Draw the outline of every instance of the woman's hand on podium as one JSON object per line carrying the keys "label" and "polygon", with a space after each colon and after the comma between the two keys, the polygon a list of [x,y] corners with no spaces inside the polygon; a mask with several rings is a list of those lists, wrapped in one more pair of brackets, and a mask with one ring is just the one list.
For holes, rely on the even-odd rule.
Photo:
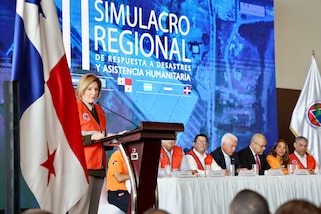
{"label": "woman's hand on podium", "polygon": [[107,136],[108,137],[116,135],[113,133],[108,133]]}
{"label": "woman's hand on podium", "polygon": [[105,137],[105,134],[101,132],[97,132],[91,135],[91,140],[93,141],[101,139]]}

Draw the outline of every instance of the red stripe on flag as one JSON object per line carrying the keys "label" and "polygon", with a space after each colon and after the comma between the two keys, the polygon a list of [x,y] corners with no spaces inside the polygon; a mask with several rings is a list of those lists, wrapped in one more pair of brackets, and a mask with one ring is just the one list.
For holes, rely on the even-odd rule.
{"label": "red stripe on flag", "polygon": [[51,70],[49,79],[47,83],[49,89],[52,96],[52,101],[56,111],[59,120],[61,124],[68,142],[72,150],[76,156],[79,160],[82,166],[88,182],[88,174],[85,159],[83,145],[82,141],[80,124],[77,107],[75,95],[67,62],[65,54],[64,54],[55,67]]}

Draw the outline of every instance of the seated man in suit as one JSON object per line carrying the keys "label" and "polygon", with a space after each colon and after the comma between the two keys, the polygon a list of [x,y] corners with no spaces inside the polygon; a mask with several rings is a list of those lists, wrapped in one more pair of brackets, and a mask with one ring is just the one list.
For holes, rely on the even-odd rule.
{"label": "seated man in suit", "polygon": [[247,168],[248,169],[252,169],[252,164],[257,164],[259,173],[259,175],[264,175],[264,171],[269,169],[270,167],[266,160],[266,156],[265,156],[264,152],[266,148],[267,141],[265,136],[261,133],[257,133],[252,136],[251,141],[249,146],[243,149],[238,152],[240,160],[243,166]]}
{"label": "seated man in suit", "polygon": [[173,171],[183,171],[188,170],[188,167],[186,161],[184,157],[185,154],[180,146],[175,145],[176,141],[174,140],[162,140],[162,147],[161,147],[159,163],[158,177],[164,177],[165,175],[165,166],[170,164],[172,172]]}
{"label": "seated man in suit", "polygon": [[[193,149],[188,152],[187,153],[185,157],[190,170],[192,170],[193,175],[197,173],[201,174],[199,175],[204,177],[205,175],[205,167],[206,165],[210,165],[210,169],[213,170],[222,170],[222,169],[215,161],[211,155],[206,153],[206,151],[208,147],[208,139],[206,135],[204,134],[198,134],[194,139],[193,145]],[[228,176],[228,171],[224,169],[224,174]]]}
{"label": "seated man in suit", "polygon": [[233,164],[235,168],[234,172],[236,176],[242,166],[240,162],[238,154],[235,152],[237,147],[238,139],[234,134],[230,133],[225,133],[227,134],[224,134],[221,140],[221,146],[215,149],[211,154],[214,159],[217,163],[222,169],[226,169],[230,172],[232,171],[230,170],[231,164]]}
{"label": "seated man in suit", "polygon": [[307,138],[303,137],[304,136],[300,136],[296,138],[294,144],[293,144],[295,149],[294,153],[290,154],[289,156],[290,160],[290,164],[296,164],[298,165],[300,169],[308,169],[311,174],[314,174],[314,170],[317,169],[318,169],[318,165],[316,161],[312,155],[307,154],[307,150],[308,142]]}

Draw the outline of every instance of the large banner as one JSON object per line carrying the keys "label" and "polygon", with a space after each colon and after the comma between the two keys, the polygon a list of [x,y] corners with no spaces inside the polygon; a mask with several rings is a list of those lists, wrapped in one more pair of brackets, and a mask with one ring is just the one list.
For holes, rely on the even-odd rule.
{"label": "large banner", "polygon": [[[75,88],[82,74],[90,72],[99,76],[103,83],[103,91],[100,102],[107,116],[107,131],[113,133],[134,129],[140,125],[140,121],[177,122],[184,124],[186,130],[178,135],[177,144],[187,150],[191,148],[194,137],[201,132],[209,136],[209,153],[220,145],[220,140],[224,133],[232,131],[239,139],[238,150],[248,145],[252,135],[257,132],[265,134],[268,141],[267,154],[274,142],[278,138],[276,100],[274,47],[274,14],[273,1],[263,0],[216,0],[154,0],[148,1],[144,0],[91,0],[87,1],[71,0],[56,0],[57,12],[60,20],[66,52]],[[3,105],[3,81],[10,79],[13,43],[13,33],[15,6],[12,2],[6,1],[1,3],[1,32],[7,32],[0,35],[0,100],[1,104],[0,123],[4,124]],[[5,141],[0,140],[0,174],[4,174]],[[4,125],[0,125],[0,138],[4,139]],[[0,184],[0,191],[5,192],[5,185],[3,180]],[[22,206],[30,206],[30,202],[25,197]],[[0,210],[4,206],[4,197],[0,197]]]}

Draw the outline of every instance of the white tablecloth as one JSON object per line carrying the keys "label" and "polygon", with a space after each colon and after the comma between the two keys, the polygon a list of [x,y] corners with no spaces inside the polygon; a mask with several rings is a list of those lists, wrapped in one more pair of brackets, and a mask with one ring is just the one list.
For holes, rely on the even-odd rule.
{"label": "white tablecloth", "polygon": [[281,204],[291,199],[305,199],[314,203],[318,206],[321,204],[321,175],[312,175],[302,176],[272,176],[238,177],[223,177],[201,178],[158,178],[158,198],[159,208],[163,209],[173,214],[228,214],[228,207],[233,198],[240,190],[247,189],[253,190],[261,194],[267,199],[271,213],[274,213]]}

